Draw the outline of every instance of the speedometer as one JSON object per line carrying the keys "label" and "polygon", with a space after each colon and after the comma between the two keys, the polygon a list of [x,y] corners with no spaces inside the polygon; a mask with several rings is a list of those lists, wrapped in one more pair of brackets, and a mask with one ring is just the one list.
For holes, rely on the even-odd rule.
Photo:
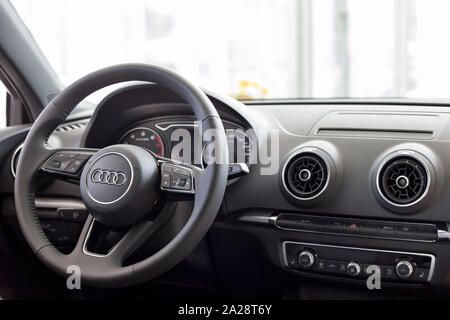
{"label": "speedometer", "polygon": [[129,144],[138,146],[146,149],[154,153],[159,156],[164,156],[165,152],[165,149],[163,141],[160,135],[155,131],[151,129],[143,127],[138,127],[140,128],[135,128],[127,132],[123,135],[119,141],[120,144]]}

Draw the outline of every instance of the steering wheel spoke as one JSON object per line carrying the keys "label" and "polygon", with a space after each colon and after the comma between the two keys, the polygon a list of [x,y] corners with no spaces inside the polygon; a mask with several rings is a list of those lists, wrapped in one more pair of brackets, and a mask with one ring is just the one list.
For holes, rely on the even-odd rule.
{"label": "steering wheel spoke", "polygon": [[60,149],[49,149],[47,158],[39,169],[40,171],[58,178],[72,182],[79,183],[82,170],[93,154],[94,154],[99,150],[95,149],[80,148],[66,149],[62,148]]}
{"label": "steering wheel spoke", "polygon": [[[89,215],[82,230],[75,248],[70,255],[75,257],[80,255],[92,260],[94,260],[99,264],[104,263],[121,267],[124,261],[154,234],[158,229],[158,225],[156,222],[149,220],[143,220],[135,224],[122,234],[116,242],[105,252],[97,252],[90,247],[95,247],[95,242],[99,239],[95,239],[97,231],[96,228],[104,227],[90,215]],[[104,242],[104,239],[99,240]]]}
{"label": "steering wheel spoke", "polygon": [[111,257],[118,265],[122,265],[125,260],[151,237],[159,228],[158,224],[153,221],[149,220],[144,220],[136,224],[131,227],[117,244],[116,244],[111,252]]}

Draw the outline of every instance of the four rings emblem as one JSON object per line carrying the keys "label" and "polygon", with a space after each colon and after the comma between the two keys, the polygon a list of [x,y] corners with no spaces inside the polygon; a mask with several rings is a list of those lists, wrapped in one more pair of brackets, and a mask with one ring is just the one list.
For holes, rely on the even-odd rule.
{"label": "four rings emblem", "polygon": [[92,182],[95,183],[105,184],[107,185],[122,186],[127,180],[127,178],[125,174],[121,172],[99,169],[95,169],[92,173],[90,177]]}

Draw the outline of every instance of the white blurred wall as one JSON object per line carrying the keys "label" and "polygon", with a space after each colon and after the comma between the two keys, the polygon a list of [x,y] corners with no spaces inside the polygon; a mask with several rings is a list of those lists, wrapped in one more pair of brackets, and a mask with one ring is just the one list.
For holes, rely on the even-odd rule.
{"label": "white blurred wall", "polygon": [[450,92],[447,88],[447,79],[450,69],[450,42],[445,40],[446,31],[450,28],[450,0],[198,0],[135,0],[131,1],[109,0],[11,0],[14,4],[63,82],[67,84],[96,69],[117,63],[132,62],[154,63],[170,67],[182,73],[199,85],[226,94],[237,94],[240,81],[254,82],[268,90],[265,96],[256,89],[254,97],[277,98],[302,97],[391,97],[404,96],[427,97],[450,97]]}

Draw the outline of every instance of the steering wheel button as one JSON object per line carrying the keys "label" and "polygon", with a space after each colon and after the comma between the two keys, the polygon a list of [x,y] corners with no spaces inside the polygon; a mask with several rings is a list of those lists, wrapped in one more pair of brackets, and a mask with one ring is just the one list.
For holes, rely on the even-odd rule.
{"label": "steering wheel button", "polygon": [[71,163],[73,159],[71,158],[62,158],[57,155],[55,155],[46,163],[45,163],[43,168],[52,171],[64,171],[65,168]]}
{"label": "steering wheel button", "polygon": [[161,183],[161,187],[166,188],[170,188],[170,178],[162,178]]}
{"label": "steering wheel button", "polygon": [[191,188],[191,179],[190,175],[178,174],[173,174],[172,176],[171,183],[171,187],[177,189],[190,190]]}
{"label": "steering wheel button", "polygon": [[57,169],[61,168],[62,163],[60,162],[62,161],[57,160],[53,160],[51,164],[51,167],[55,169]]}
{"label": "steering wheel button", "polygon": [[84,160],[77,159],[73,161],[64,171],[71,174],[75,174],[78,173],[84,162]]}
{"label": "steering wheel button", "polygon": [[161,175],[162,179],[170,179],[171,175],[170,172],[164,171],[163,171]]}
{"label": "steering wheel button", "polygon": [[176,167],[175,166],[172,170],[173,173],[176,174],[180,174],[190,176],[190,172],[188,170]]}

